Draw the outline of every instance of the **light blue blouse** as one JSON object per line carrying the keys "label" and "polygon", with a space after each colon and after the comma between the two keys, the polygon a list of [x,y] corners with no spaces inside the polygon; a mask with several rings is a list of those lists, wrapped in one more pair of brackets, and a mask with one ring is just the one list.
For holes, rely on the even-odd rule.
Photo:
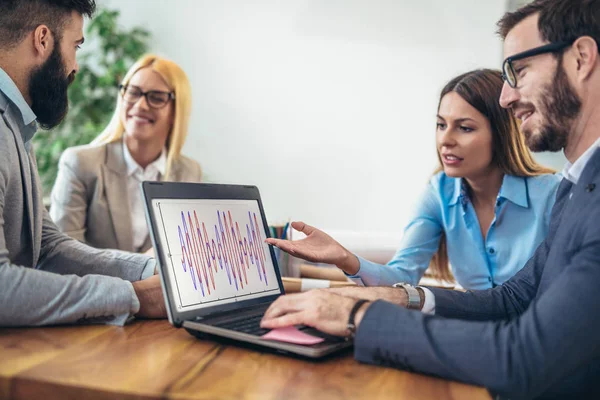
{"label": "light blue blouse", "polygon": [[521,269],[547,234],[551,211],[561,176],[550,174],[527,178],[505,175],[496,203],[494,219],[484,240],[475,211],[469,199],[463,179],[448,177],[443,171],[433,176],[419,203],[415,212],[404,232],[400,248],[387,265],[376,264],[359,257],[360,265],[359,273],[349,277],[368,286],[393,284],[402,281],[417,285],[438,248],[441,234],[446,233],[448,256],[454,276],[459,284],[466,289],[487,289],[503,283]]}

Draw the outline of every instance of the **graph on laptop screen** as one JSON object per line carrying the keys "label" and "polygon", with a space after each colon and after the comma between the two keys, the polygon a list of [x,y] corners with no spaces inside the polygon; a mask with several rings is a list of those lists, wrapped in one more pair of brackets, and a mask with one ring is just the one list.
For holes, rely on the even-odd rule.
{"label": "graph on laptop screen", "polygon": [[268,245],[264,241],[266,236],[257,200],[160,199],[154,199],[151,203],[158,229],[156,233],[167,263],[163,271],[167,273],[178,309],[184,311],[224,304],[281,293],[280,292]]}

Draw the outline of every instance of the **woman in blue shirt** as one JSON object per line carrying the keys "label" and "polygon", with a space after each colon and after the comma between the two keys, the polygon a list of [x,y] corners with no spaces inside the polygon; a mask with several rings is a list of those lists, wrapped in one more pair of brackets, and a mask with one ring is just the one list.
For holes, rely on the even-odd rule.
{"label": "woman in blue shirt", "polygon": [[439,171],[430,180],[404,233],[400,248],[392,259],[385,266],[373,263],[354,255],[325,233],[300,222],[294,222],[292,226],[308,235],[305,239],[292,242],[268,238],[268,242],[295,256],[311,261],[335,264],[354,280],[367,285],[389,285],[399,282],[417,284],[429,266],[437,279],[451,280],[453,274],[457,282],[466,289],[487,289],[503,283],[521,269],[547,234],[551,211],[561,177],[536,163],[527,148],[515,117],[498,103],[503,84],[501,73],[494,70],[482,69],[469,72],[452,79],[441,92],[437,117],[436,143],[440,164]]}

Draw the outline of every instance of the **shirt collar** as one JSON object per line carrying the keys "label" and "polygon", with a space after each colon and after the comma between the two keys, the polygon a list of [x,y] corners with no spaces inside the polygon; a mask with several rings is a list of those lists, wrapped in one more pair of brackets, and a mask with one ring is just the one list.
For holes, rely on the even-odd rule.
{"label": "shirt collar", "polygon": [[577,184],[580,177],[588,162],[591,158],[596,150],[600,145],[600,138],[591,146],[573,163],[567,161],[563,169],[562,176],[574,184]]}
{"label": "shirt collar", "polygon": [[36,116],[26,101],[14,82],[6,72],[0,67],[0,90],[19,111],[21,115],[23,125],[20,129],[25,143],[27,143],[33,136],[37,128],[37,124],[35,124]]}
{"label": "shirt collar", "polygon": [[[519,177],[505,174],[503,180],[501,188],[497,198],[504,198],[520,206],[528,208],[529,206],[526,183],[524,177]],[[466,182],[462,177],[455,180],[454,190],[449,205],[454,205],[460,200],[464,205],[468,199]]]}
{"label": "shirt collar", "polygon": [[[125,161],[127,168],[127,175],[130,176],[137,172],[138,170],[143,172],[144,171],[134,159],[129,151],[124,139],[123,142],[123,152]],[[155,169],[163,176],[165,175],[167,157],[165,148],[163,148],[159,157],[154,161],[147,166],[146,169],[152,168]]]}
{"label": "shirt collar", "polygon": [[454,179],[454,187],[452,196],[449,205],[454,205],[462,198],[466,198],[466,188],[465,183],[464,183],[462,178],[456,178],[458,179]]}
{"label": "shirt collar", "polygon": [[23,121],[23,125],[28,125],[36,120],[36,116],[30,107],[25,100],[22,94],[14,82],[6,72],[0,67],[0,89],[8,98],[18,109],[21,114]]}
{"label": "shirt collar", "polygon": [[527,193],[526,177],[522,177],[505,174],[504,176],[502,185],[499,193],[498,198],[503,198],[508,200],[515,204],[525,208],[529,208],[529,203]]}

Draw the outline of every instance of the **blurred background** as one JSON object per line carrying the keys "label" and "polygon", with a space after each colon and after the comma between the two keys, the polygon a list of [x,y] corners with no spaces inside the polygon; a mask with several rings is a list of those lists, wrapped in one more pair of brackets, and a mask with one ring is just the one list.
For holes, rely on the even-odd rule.
{"label": "blurred background", "polygon": [[[313,1],[309,0],[261,1],[233,0],[99,0],[101,13],[88,28],[86,43],[80,54],[82,72],[72,90],[70,118],[54,133],[37,135],[40,168],[48,195],[58,157],[65,146],[89,142],[105,125],[114,107],[119,80],[138,55],[148,50],[176,61],[187,72],[193,88],[193,111],[188,139],[183,152],[201,163],[207,182],[255,184],[260,188],[269,223],[276,224],[298,219],[332,232],[343,232],[394,248],[416,200],[437,165],[435,146],[435,118],[440,90],[450,77],[480,67],[499,68],[502,61],[502,43],[495,33],[495,24],[505,11],[516,7],[526,1],[486,0],[345,0]],[[560,170],[564,161],[562,154],[540,154],[537,160]],[[45,136],[56,134],[62,139],[52,146],[44,146]]]}

